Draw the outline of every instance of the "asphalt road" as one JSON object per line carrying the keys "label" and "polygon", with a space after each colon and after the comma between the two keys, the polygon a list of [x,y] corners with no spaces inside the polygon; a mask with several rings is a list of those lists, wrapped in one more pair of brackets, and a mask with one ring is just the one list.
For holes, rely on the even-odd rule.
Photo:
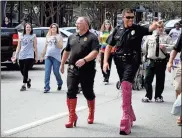
{"label": "asphalt road", "polygon": [[[121,101],[120,90],[117,90],[115,85],[118,79],[114,63],[111,70],[110,84],[106,86],[102,82],[103,80],[99,64],[97,64],[97,72],[95,80],[96,106],[95,123],[91,125],[87,124],[87,120],[88,110],[86,101],[82,94],[78,94],[78,102],[77,106],[79,119],[76,128],[70,129],[65,129],[64,124],[68,119],[66,101],[66,93],[67,89],[66,84],[66,72],[62,76],[64,83],[61,91],[57,91],[56,81],[53,72],[51,78],[51,92],[47,94],[43,94],[44,80],[44,65],[36,65],[33,70],[30,71],[30,77],[32,80],[32,87],[24,92],[20,92],[19,90],[22,84],[22,77],[19,71],[13,71],[5,68],[1,68],[1,133],[4,135],[8,135],[11,137],[102,137],[119,137],[119,125],[122,113],[120,107]],[[133,106],[136,113],[137,119],[132,130],[130,136],[135,137],[181,137],[181,127],[176,125],[176,117],[172,116],[170,113],[172,105],[175,100],[175,93],[171,83],[171,74],[166,72],[166,76],[165,89],[163,94],[165,102],[163,103],[142,103],[141,100],[145,94],[145,90],[133,91]],[[56,119],[51,119],[45,123],[41,123],[38,125],[32,125],[49,118],[54,116]],[[57,114],[59,117],[55,117]]]}

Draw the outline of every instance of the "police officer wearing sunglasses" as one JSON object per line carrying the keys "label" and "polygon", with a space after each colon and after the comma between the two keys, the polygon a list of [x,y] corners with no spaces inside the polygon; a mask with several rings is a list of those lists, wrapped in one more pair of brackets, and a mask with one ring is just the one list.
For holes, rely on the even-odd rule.
{"label": "police officer wearing sunglasses", "polygon": [[123,10],[122,15],[123,24],[122,26],[118,26],[114,29],[113,33],[109,36],[107,40],[107,44],[108,44],[105,51],[104,60],[104,65],[103,70],[106,72],[107,69],[109,69],[108,59],[110,55],[111,50],[113,46],[116,46],[116,49],[114,59],[119,77],[120,79],[122,90],[122,105],[123,115],[120,124],[120,134],[123,135],[127,135],[131,132],[131,128],[133,123],[136,119],[134,112],[132,108],[131,101],[132,84],[133,80],[141,62],[141,44],[143,36],[151,34],[150,32],[151,32],[157,28],[157,22],[154,22],[149,28],[141,27],[143,26],[133,24],[134,18],[134,11],[128,8]]}

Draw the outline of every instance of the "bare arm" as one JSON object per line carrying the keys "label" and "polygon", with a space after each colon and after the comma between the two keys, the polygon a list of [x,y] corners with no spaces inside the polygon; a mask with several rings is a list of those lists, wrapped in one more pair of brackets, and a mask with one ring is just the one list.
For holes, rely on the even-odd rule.
{"label": "bare arm", "polygon": [[41,58],[45,58],[44,57],[46,53],[47,47],[47,40],[46,38],[46,43],[42,53],[41,54]]}
{"label": "bare arm", "polygon": [[112,48],[112,46],[108,45],[107,44],[104,54],[104,63],[108,63],[108,59],[109,59]]}
{"label": "bare arm", "polygon": [[57,39],[56,37],[57,43],[57,47],[60,49],[62,49],[63,45],[63,38],[62,37],[58,37]]}
{"label": "bare arm", "polygon": [[20,39],[18,41],[17,49],[16,47],[15,57],[17,58],[18,55],[21,48]]}
{"label": "bare arm", "polygon": [[94,50],[91,52],[85,57],[84,58],[87,62],[91,61],[97,57],[98,53],[98,51],[96,50]]}
{"label": "bare arm", "polygon": [[174,58],[175,60],[176,54],[177,56],[177,51],[176,50],[172,50],[170,54],[169,64],[170,62],[172,65]]}
{"label": "bare arm", "polygon": [[37,38],[35,36],[34,43],[34,48],[35,54],[35,58],[38,58],[38,54],[36,53],[38,53],[37,46]]}
{"label": "bare arm", "polygon": [[168,35],[169,36],[171,37],[173,31],[171,30]]}
{"label": "bare arm", "polygon": [[157,29],[157,28],[162,21],[156,22],[154,21],[149,27],[149,32],[152,32]]}
{"label": "bare arm", "polygon": [[[101,56],[101,50],[99,50],[98,58],[102,57]],[[98,39],[100,44],[101,42],[101,38],[99,34]]]}
{"label": "bare arm", "polygon": [[65,50],[64,51],[61,61],[61,66],[65,66],[64,65],[67,60],[69,56],[70,52],[69,52]]}
{"label": "bare arm", "polygon": [[100,35],[98,36],[99,44],[101,42],[101,38]]}

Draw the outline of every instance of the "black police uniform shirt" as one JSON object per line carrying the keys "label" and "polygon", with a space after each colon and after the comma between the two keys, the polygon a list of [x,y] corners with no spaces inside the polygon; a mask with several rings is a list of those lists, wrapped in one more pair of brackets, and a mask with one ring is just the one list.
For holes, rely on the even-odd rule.
{"label": "black police uniform shirt", "polygon": [[[99,51],[99,47],[100,47],[98,39],[94,34],[88,31],[83,35],[81,36],[80,37],[79,33],[71,34],[73,35],[69,36],[67,45],[65,49],[66,51],[70,52],[69,64],[74,65],[78,60],[83,58],[89,54],[90,52],[94,50]],[[84,68],[88,69],[96,67],[95,66],[95,59],[93,60],[88,62],[82,67],[80,68]]]}
{"label": "black police uniform shirt", "polygon": [[[153,33],[149,32],[149,28],[148,28],[138,25],[133,24],[132,26],[128,28],[124,28],[124,26],[118,26],[113,30],[112,34],[108,37],[107,42],[108,45],[112,46],[116,46],[116,54],[126,54],[133,53],[135,51],[136,53],[140,54],[141,50],[141,44],[143,36],[147,35],[151,35]],[[139,61],[141,60],[140,56],[139,54],[138,59]]]}
{"label": "black police uniform shirt", "polygon": [[181,52],[180,57],[181,62],[182,60],[182,35],[181,33],[178,39],[176,44],[173,49],[177,51],[177,52]]}

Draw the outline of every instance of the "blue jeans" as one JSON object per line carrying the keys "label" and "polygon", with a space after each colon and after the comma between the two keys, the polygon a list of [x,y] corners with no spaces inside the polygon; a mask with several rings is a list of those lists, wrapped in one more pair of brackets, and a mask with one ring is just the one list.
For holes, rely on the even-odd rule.
{"label": "blue jeans", "polygon": [[44,89],[49,90],[50,90],[50,78],[52,67],[53,65],[53,71],[56,78],[58,87],[61,87],[63,83],[59,70],[60,66],[60,62],[56,59],[52,57],[47,57],[45,60],[45,78],[44,83],[45,81],[45,85]]}

